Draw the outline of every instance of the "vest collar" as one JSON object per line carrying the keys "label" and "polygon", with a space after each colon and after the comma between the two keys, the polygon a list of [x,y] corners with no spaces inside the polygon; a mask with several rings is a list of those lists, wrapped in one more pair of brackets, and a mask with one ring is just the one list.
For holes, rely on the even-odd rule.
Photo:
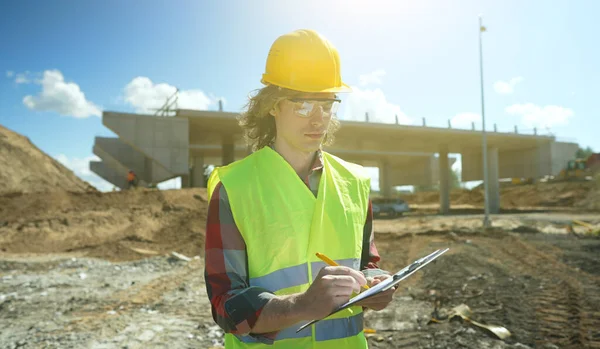
{"label": "vest collar", "polygon": [[[309,174],[315,171],[319,171],[323,169],[324,166],[323,159],[322,149],[320,147],[315,153],[311,167],[309,171]],[[274,151],[276,152],[273,141],[267,146],[269,147]]]}

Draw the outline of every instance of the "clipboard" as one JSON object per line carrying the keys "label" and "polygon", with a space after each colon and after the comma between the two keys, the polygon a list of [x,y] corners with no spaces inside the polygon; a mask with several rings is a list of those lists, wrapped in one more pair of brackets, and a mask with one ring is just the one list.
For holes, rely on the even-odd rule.
{"label": "clipboard", "polygon": [[[408,277],[434,260],[449,250],[449,248],[442,249],[444,250],[439,249],[430,254],[419,259],[392,275],[392,277],[385,280],[367,290],[362,292],[338,307],[324,318],[328,317],[337,312],[347,308],[361,301],[386,291],[395,286]],[[323,319],[325,318],[314,320],[300,327],[296,332],[297,333],[309,326]]]}

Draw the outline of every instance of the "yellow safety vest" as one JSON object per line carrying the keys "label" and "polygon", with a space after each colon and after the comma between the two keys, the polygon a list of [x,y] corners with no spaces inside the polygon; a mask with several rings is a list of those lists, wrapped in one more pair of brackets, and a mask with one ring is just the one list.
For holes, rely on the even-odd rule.
{"label": "yellow safety vest", "polygon": [[[246,244],[250,285],[262,287],[278,295],[286,295],[306,291],[325,264],[315,256],[316,251],[324,253],[341,265],[359,269],[362,249],[363,233],[370,189],[370,178],[362,167],[342,160],[322,151],[324,166],[317,197],[310,190],[285,159],[269,147],[264,147],[243,159],[223,167],[215,168],[209,179],[208,190],[210,196],[219,180],[226,189],[234,219]],[[363,332],[363,308],[355,306],[337,313],[297,333],[297,329],[306,322],[302,322],[280,331],[273,345],[266,345],[249,336],[225,334],[225,348],[368,348],[367,342]]]}

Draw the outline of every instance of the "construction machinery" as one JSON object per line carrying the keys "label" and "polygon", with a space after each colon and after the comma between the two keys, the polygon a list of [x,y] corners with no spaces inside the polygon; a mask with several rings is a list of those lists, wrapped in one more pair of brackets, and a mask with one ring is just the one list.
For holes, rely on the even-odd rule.
{"label": "construction machinery", "polygon": [[600,171],[600,153],[593,153],[587,158],[586,163],[586,167],[590,169],[592,173],[599,173]]}
{"label": "construction machinery", "polygon": [[600,172],[600,153],[595,153],[586,158],[581,158],[569,160],[566,167],[562,169],[558,177],[559,180],[586,180],[591,177],[596,173]]}
{"label": "construction machinery", "polygon": [[533,178],[511,178],[511,184],[514,185],[519,185],[532,184],[535,182]]}

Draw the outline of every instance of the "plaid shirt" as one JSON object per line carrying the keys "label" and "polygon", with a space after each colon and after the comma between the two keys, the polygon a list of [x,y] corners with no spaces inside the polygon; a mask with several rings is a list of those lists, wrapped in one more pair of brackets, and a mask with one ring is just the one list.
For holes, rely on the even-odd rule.
{"label": "plaid shirt", "polygon": [[[271,292],[262,288],[249,285],[246,248],[243,238],[234,221],[225,188],[220,181],[215,188],[209,203],[206,232],[205,255],[205,277],[207,292],[211,304],[213,319],[225,332],[240,335],[250,335],[264,343],[272,343],[278,332],[251,335],[250,331],[254,326],[265,304],[276,295]],[[374,243],[374,235],[372,225],[372,207],[369,199],[367,217],[364,227],[363,242],[363,250],[361,258],[360,269],[378,269],[377,263],[380,257]],[[318,152],[309,175],[303,180],[316,196],[323,166],[320,152]],[[224,305],[229,302],[236,310],[233,316],[228,313]]]}

